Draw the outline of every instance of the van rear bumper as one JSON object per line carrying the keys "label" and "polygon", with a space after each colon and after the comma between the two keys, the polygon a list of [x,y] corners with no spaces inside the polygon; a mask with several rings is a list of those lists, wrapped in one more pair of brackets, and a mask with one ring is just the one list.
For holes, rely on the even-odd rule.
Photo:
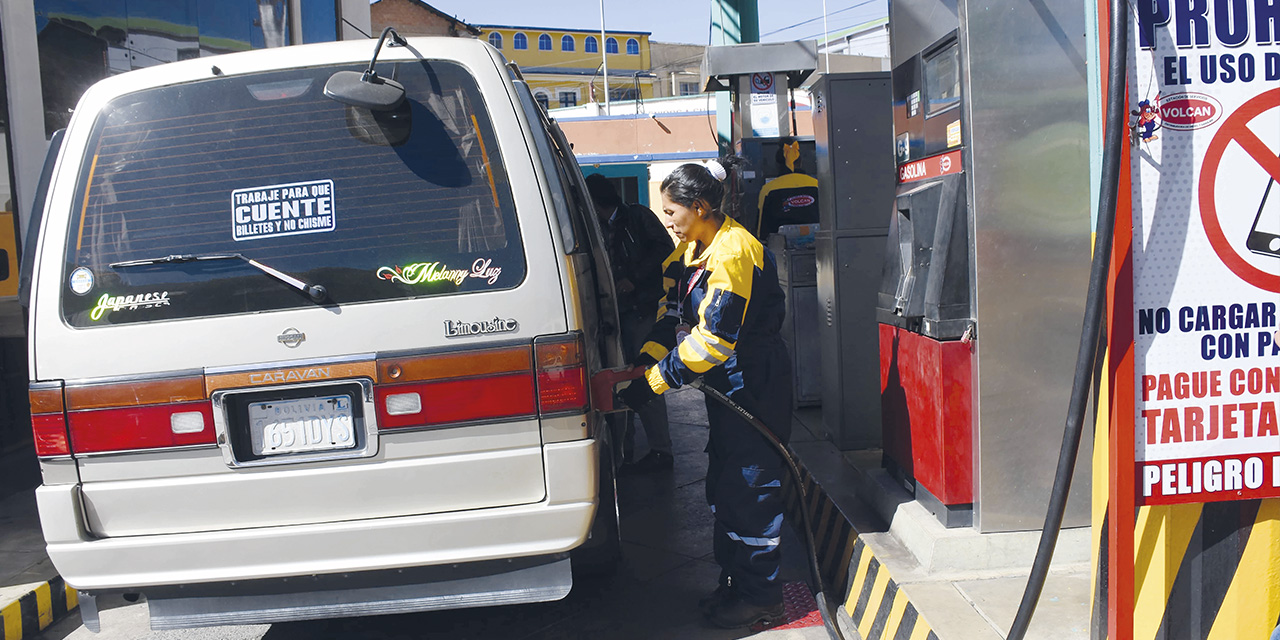
{"label": "van rear bumper", "polygon": [[548,498],[541,503],[446,513],[222,531],[91,539],[84,526],[77,485],[41,486],[36,493],[50,558],[66,582],[79,590],[94,592],[147,591],[147,587],[209,583],[407,568],[564,553],[580,545],[586,539],[595,510],[597,486],[594,473],[595,440],[546,445]]}
{"label": "van rear bumper", "polygon": [[556,555],[385,572],[345,574],[289,580],[253,581],[191,589],[162,587],[146,592],[152,630],[230,625],[263,624],[311,619],[396,614],[447,609],[505,605],[558,600],[568,595],[573,583],[568,553]]}

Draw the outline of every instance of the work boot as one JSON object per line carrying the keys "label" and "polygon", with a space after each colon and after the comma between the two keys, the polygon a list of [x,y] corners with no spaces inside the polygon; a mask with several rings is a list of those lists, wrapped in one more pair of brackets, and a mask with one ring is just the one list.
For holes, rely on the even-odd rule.
{"label": "work boot", "polygon": [[652,450],[641,459],[631,463],[624,464],[620,470],[620,475],[634,475],[645,474],[660,471],[669,471],[673,469],[673,457],[671,453],[656,450]]}
{"label": "work boot", "polygon": [[712,623],[721,628],[732,629],[750,627],[758,623],[767,628],[774,626],[781,622],[785,616],[785,605],[780,599],[776,604],[766,605],[755,605],[747,602],[732,592],[730,597],[720,604],[712,608],[708,617]]}
{"label": "work boot", "polygon": [[718,584],[715,590],[699,599],[698,604],[698,608],[704,616],[709,616],[713,609],[721,605],[730,599],[736,597],[731,587],[724,584]]}

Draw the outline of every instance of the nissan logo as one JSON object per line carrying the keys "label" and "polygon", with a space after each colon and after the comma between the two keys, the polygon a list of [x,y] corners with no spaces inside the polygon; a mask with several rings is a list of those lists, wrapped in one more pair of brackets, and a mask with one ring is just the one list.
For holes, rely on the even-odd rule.
{"label": "nissan logo", "polygon": [[306,340],[306,334],[299,331],[295,328],[291,327],[284,330],[277,338],[278,342],[290,348],[296,348]]}

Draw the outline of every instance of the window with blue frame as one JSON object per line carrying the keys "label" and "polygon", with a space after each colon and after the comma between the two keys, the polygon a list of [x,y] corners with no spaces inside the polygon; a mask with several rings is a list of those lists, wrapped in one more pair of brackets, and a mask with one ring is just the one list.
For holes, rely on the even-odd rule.
{"label": "window with blue frame", "polygon": [[575,50],[575,41],[572,35],[564,35],[561,40],[561,51],[571,52]]}
{"label": "window with blue frame", "polygon": [[588,53],[598,53],[598,40],[593,36],[586,36],[584,43],[584,51]]}
{"label": "window with blue frame", "polygon": [[517,50],[526,50],[528,47],[527,36],[523,33],[518,32],[513,37],[513,48]]}
{"label": "window with blue frame", "polygon": [[488,38],[489,43],[493,46],[498,49],[503,49],[503,39],[501,34],[497,32],[491,32]]}
{"label": "window with blue frame", "polygon": [[539,50],[546,51],[552,50],[552,40],[549,35],[544,33],[539,36]]}
{"label": "window with blue frame", "polygon": [[606,53],[611,54],[616,54],[619,52],[618,43],[616,39],[612,37],[606,38]]}
{"label": "window with blue frame", "polygon": [[626,53],[629,55],[639,55],[640,51],[639,42],[634,38],[629,38],[626,43]]}

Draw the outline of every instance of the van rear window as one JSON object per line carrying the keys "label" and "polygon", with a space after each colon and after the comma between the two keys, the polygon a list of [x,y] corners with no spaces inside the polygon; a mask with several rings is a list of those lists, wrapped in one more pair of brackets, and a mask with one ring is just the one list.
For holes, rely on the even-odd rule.
{"label": "van rear window", "polygon": [[[523,281],[526,267],[507,176],[483,99],[470,73],[458,64],[442,61],[379,63],[378,74],[404,84],[408,99],[395,111],[375,112],[345,105],[323,96],[324,84],[336,70],[361,70],[360,65],[310,68],[221,78],[142,91],[115,99],[99,114],[82,169],[67,241],[62,308],[68,324],[80,327],[250,313],[317,305],[304,289],[314,284],[324,288],[322,304],[352,304],[513,288]],[[271,276],[253,262],[283,276]]]}

